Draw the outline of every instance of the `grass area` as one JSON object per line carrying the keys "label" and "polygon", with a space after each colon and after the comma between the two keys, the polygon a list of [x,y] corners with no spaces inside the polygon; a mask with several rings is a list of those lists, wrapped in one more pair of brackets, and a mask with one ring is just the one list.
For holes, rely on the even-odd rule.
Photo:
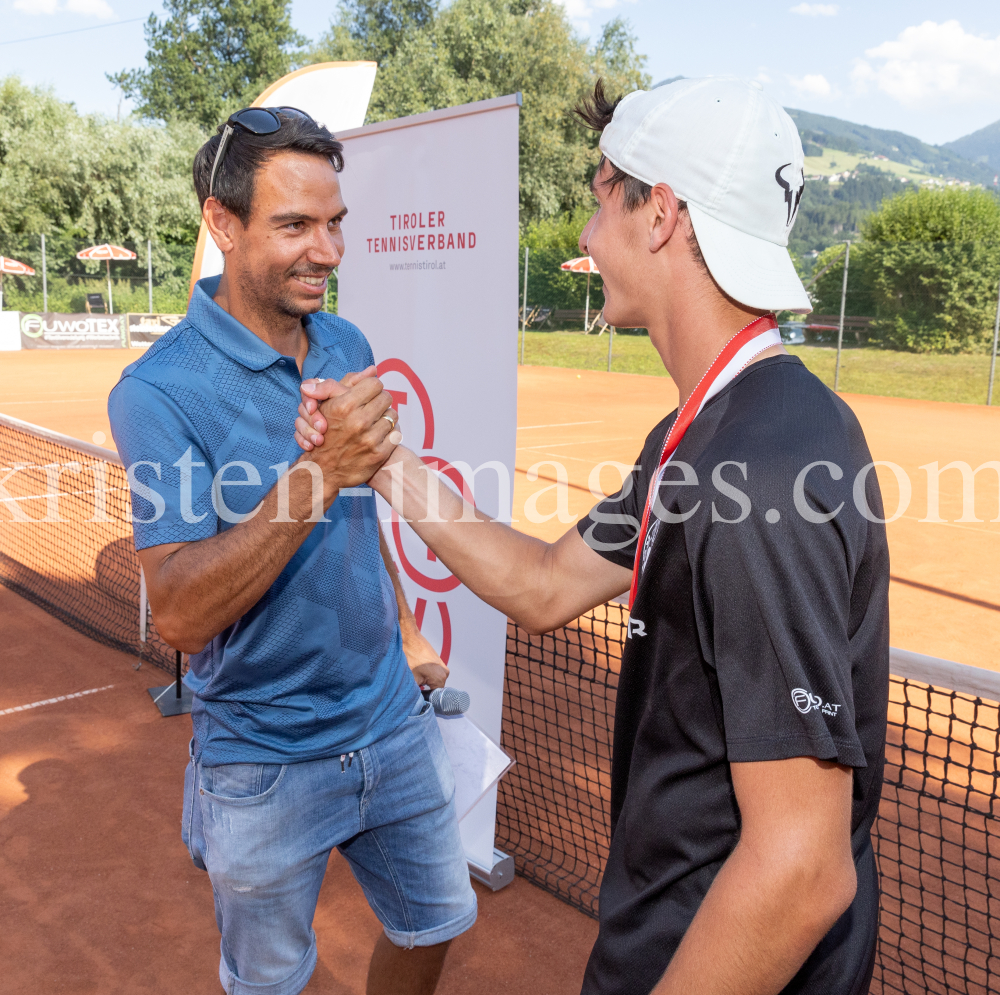
{"label": "grass area", "polygon": [[[942,355],[916,354],[868,348],[845,348],[842,354],[840,388],[844,392],[940,401],[983,404],[986,398],[990,359],[989,355]],[[527,332],[525,344],[525,364],[596,370],[607,370],[608,337],[556,332]],[[612,353],[612,371],[647,375],[668,376],[647,336],[615,335]],[[828,385],[833,386],[836,349],[828,346],[790,346],[787,351],[799,357],[808,368]]]}
{"label": "grass area", "polygon": [[917,181],[930,178],[929,174],[916,167],[912,167],[891,160],[874,158],[865,154],[854,154],[824,147],[822,156],[805,157],[805,175],[822,175],[826,176],[850,170],[854,171],[860,165],[867,165],[893,175]]}

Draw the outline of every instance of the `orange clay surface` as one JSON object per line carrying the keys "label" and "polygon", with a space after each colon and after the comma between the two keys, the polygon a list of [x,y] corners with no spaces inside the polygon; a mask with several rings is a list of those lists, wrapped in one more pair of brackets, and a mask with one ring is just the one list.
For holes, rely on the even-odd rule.
{"label": "orange clay surface", "polygon": [[[208,875],[194,867],[180,839],[183,778],[191,729],[190,717],[161,718],[145,688],[167,683],[163,671],[147,666],[136,672],[133,657],[106,648],[67,627],[31,603],[0,587],[0,673],[0,990],[6,995],[217,995],[219,942]],[[476,884],[480,907],[478,923],[451,945],[438,995],[478,995],[485,992],[513,995],[576,995],[598,924],[518,877],[496,895]],[[362,995],[368,960],[381,928],[342,857],[332,855],[315,918],[320,963],[304,995]],[[97,688],[97,693],[8,714],[4,710]]]}
{"label": "orange clay surface", "polygon": [[[894,462],[906,472],[912,485],[912,500],[904,514],[888,526],[892,559],[891,618],[893,646],[1000,671],[1000,536],[998,474],[987,469],[976,478],[975,521],[963,521],[961,477],[955,469],[941,475],[939,524],[920,521],[927,515],[927,473],[919,468],[931,462],[965,461],[974,468],[987,461],[1000,459],[1000,408],[844,394],[862,422],[874,459]],[[520,369],[514,512],[517,528],[552,541],[592,507],[591,483],[609,493],[619,487],[620,471],[606,465],[590,480],[600,462],[616,461],[629,467],[637,457],[648,430],[677,405],[677,392],[668,378],[524,366]],[[103,433],[112,447],[105,400],[122,367],[142,354],[139,350],[42,350],[0,354],[0,412],[88,441],[95,441],[94,432]],[[892,469],[878,467],[888,513],[895,511],[899,490]],[[553,461],[565,468],[568,488],[552,487],[560,472]],[[562,491],[564,522],[560,522],[556,491]],[[527,481],[532,466],[540,479]]]}

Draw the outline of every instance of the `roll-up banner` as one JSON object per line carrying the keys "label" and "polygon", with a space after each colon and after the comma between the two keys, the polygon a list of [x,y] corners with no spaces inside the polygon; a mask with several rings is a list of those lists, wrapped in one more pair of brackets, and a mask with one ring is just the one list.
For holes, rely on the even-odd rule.
{"label": "roll-up banner", "polygon": [[69,314],[59,313],[20,313],[20,323],[21,349],[110,348],[126,348],[126,315],[98,315],[86,313]]}
{"label": "roll-up banner", "polygon": [[[366,126],[337,136],[345,144],[345,167],[340,180],[349,212],[344,222],[346,250],[338,277],[338,313],[359,326],[372,345],[380,377],[397,402],[404,443],[489,514],[510,522],[516,430],[516,351],[510,318],[517,306],[519,94]],[[380,516],[410,604],[423,631],[452,670],[449,684],[471,694],[470,716],[497,744],[500,740],[507,620],[464,588],[380,498]],[[492,868],[497,789],[493,787],[460,823],[467,857],[482,868]]]}

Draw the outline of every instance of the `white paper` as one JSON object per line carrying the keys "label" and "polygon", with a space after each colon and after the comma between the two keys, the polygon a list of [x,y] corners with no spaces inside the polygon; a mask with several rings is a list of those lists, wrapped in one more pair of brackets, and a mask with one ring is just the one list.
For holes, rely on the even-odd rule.
{"label": "white paper", "polygon": [[478,802],[514,763],[476,724],[464,716],[437,716],[437,720],[455,776],[455,803],[457,816],[460,822]]}

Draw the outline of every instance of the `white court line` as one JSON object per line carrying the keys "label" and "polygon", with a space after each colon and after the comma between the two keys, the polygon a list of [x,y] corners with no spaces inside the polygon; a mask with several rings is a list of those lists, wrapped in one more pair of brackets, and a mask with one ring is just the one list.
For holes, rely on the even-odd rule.
{"label": "white court line", "polygon": [[43,700],[32,703],[0,710],[0,716],[18,712],[26,711],[34,708],[67,700],[78,698],[105,690],[111,689],[115,686],[113,684],[102,687]]}
{"label": "white court line", "polygon": [[[80,403],[96,401],[105,401],[107,398],[97,397],[92,398],[69,398],[65,399],[49,398],[44,401],[45,405],[56,403]],[[39,404],[38,400],[16,400],[12,401],[3,401],[0,407],[28,404]]]}
{"label": "white court line", "polygon": [[602,424],[602,421],[580,421],[569,423],[558,423],[538,425],[528,426],[518,426],[517,431],[524,430],[558,427],[565,427],[596,424]]}
{"label": "white court line", "polygon": [[621,441],[629,441],[638,440],[639,436],[630,436],[626,437],[616,437],[604,439],[590,440],[584,440],[562,443],[538,444],[531,446],[521,446],[516,448],[516,451],[534,450],[545,448],[549,449],[569,446],[588,445]]}

